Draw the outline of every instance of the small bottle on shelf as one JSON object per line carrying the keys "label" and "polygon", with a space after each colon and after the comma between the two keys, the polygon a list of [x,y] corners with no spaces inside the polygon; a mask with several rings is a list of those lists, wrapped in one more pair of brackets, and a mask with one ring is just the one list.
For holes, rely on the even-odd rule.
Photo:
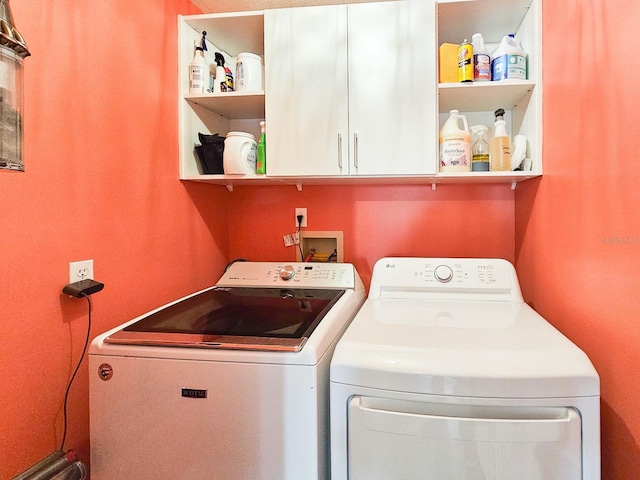
{"label": "small bottle on shelf", "polygon": [[490,162],[489,145],[485,138],[485,136],[489,129],[484,125],[475,125],[470,128],[471,132],[476,138],[476,139],[472,146],[472,171],[490,171]]}
{"label": "small bottle on shelf", "polygon": [[472,35],[474,74],[474,81],[478,82],[487,81],[491,81],[491,58],[485,46],[483,37],[481,33],[476,33]]}
{"label": "small bottle on shelf", "polygon": [[505,112],[502,108],[495,111],[495,115],[496,119],[495,124],[494,136],[491,142],[491,171],[511,171],[511,142],[506,130],[506,123],[503,117]]}
{"label": "small bottle on shelf", "polygon": [[256,174],[266,174],[266,132],[265,121],[260,121],[261,131],[261,135],[259,141],[257,145],[257,155],[256,170]]}

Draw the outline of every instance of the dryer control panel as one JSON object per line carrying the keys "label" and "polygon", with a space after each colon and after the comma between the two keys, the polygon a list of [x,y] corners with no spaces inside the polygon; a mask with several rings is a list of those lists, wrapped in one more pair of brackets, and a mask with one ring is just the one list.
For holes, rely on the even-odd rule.
{"label": "dryer control panel", "polygon": [[401,258],[387,257],[379,260],[374,267],[369,298],[428,298],[488,300],[523,301],[514,267],[510,262],[502,259],[450,258]]}

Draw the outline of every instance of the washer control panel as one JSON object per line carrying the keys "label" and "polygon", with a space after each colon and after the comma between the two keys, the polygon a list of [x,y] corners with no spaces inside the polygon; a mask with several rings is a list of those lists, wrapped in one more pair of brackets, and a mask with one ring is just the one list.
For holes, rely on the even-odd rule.
{"label": "washer control panel", "polygon": [[236,262],[231,265],[218,282],[217,286],[229,287],[233,286],[256,287],[288,286],[293,287],[326,288],[355,288],[355,278],[356,274],[353,265],[342,263],[337,264],[331,263],[301,263],[251,262]]}
{"label": "washer control panel", "polygon": [[438,258],[394,258],[390,257],[379,260],[374,267],[369,297],[401,298],[418,297],[423,293],[434,299],[440,295],[443,299],[458,295],[462,299],[470,299],[469,294],[473,294],[475,299],[485,293],[491,300],[502,296],[511,300],[522,298],[514,267],[510,262],[502,259]]}

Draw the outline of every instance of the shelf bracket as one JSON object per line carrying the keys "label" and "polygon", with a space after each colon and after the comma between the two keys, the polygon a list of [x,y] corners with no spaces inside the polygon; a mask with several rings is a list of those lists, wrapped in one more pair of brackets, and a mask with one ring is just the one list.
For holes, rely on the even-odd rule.
{"label": "shelf bracket", "polygon": [[296,184],[297,191],[300,192],[304,189],[303,188],[302,184]]}
{"label": "shelf bracket", "polygon": [[515,190],[516,188],[517,182],[512,182],[511,185],[511,190]]}
{"label": "shelf bracket", "polygon": [[232,184],[228,184],[226,185],[225,185],[227,189],[229,192],[233,192],[233,186]]}

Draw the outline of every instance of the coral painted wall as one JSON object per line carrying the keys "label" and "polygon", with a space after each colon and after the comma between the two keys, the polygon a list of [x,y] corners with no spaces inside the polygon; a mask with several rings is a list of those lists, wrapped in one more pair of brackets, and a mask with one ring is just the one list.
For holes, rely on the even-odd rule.
{"label": "coral painted wall", "polygon": [[[25,173],[0,171],[0,479],[7,480],[59,447],[62,436],[62,405],[66,385],[80,355],[87,328],[87,301],[60,294],[68,279],[68,262],[93,258],[96,278],[106,285],[103,291],[93,296],[92,337],[145,311],[216,282],[228,257],[226,193],[203,185],[184,185],[177,180],[176,13],[197,13],[189,1],[99,0],[10,0],[13,16],[33,55],[25,60]],[[65,446],[77,450],[84,461],[88,460],[88,374],[85,361],[71,390],[69,405],[69,429]]]}
{"label": "coral painted wall", "polygon": [[283,235],[296,232],[295,207],[307,207],[308,221],[307,231],[344,231],[344,262],[354,263],[367,288],[375,261],[384,256],[434,256],[499,257],[514,261],[514,194],[509,185],[441,185],[433,192],[430,185],[416,186],[377,185],[373,186],[304,186],[301,193],[294,187],[237,187],[233,194],[233,208],[229,216],[230,239],[230,258],[243,258],[254,260],[294,261],[296,257],[295,247],[284,247]]}
{"label": "coral painted wall", "polygon": [[[526,299],[588,353],[602,377],[603,411],[603,478],[626,480],[640,472],[640,388],[640,328],[637,319],[640,278],[639,162],[640,140],[632,133],[637,120],[639,66],[629,61],[628,50],[614,46],[634,45],[633,33],[640,6],[630,0],[574,0],[544,3],[545,69],[545,177],[518,185],[515,194],[506,186],[439,186],[435,193],[427,186],[307,186],[299,193],[292,187],[238,187],[230,193],[222,187],[178,182],[175,33],[177,13],[197,13],[190,0],[140,1],[11,0],[13,15],[33,54],[25,62],[25,173],[0,171],[0,329],[0,480],[8,479],[59,447],[62,434],[62,401],[66,384],[79,356],[87,326],[86,302],[61,295],[70,261],[94,259],[96,277],[107,286],[94,297],[92,336],[150,309],[216,281],[227,260],[242,257],[252,260],[294,260],[295,250],[283,246],[282,235],[295,231],[294,207],[308,208],[309,230],[343,230],[346,261],[354,263],[368,285],[374,262],[383,255],[485,256],[515,259]],[[71,392],[68,443],[88,461],[88,374],[85,362]]]}
{"label": "coral painted wall", "polygon": [[601,377],[602,419],[602,480],[629,480],[640,476],[640,305],[640,187],[639,137],[640,64],[629,57],[629,51],[637,42],[637,25],[640,18],[640,4],[632,0],[569,0],[564,2],[544,2],[544,176],[540,181],[523,183],[516,191],[517,268],[526,300],[584,350],[589,355]]}

